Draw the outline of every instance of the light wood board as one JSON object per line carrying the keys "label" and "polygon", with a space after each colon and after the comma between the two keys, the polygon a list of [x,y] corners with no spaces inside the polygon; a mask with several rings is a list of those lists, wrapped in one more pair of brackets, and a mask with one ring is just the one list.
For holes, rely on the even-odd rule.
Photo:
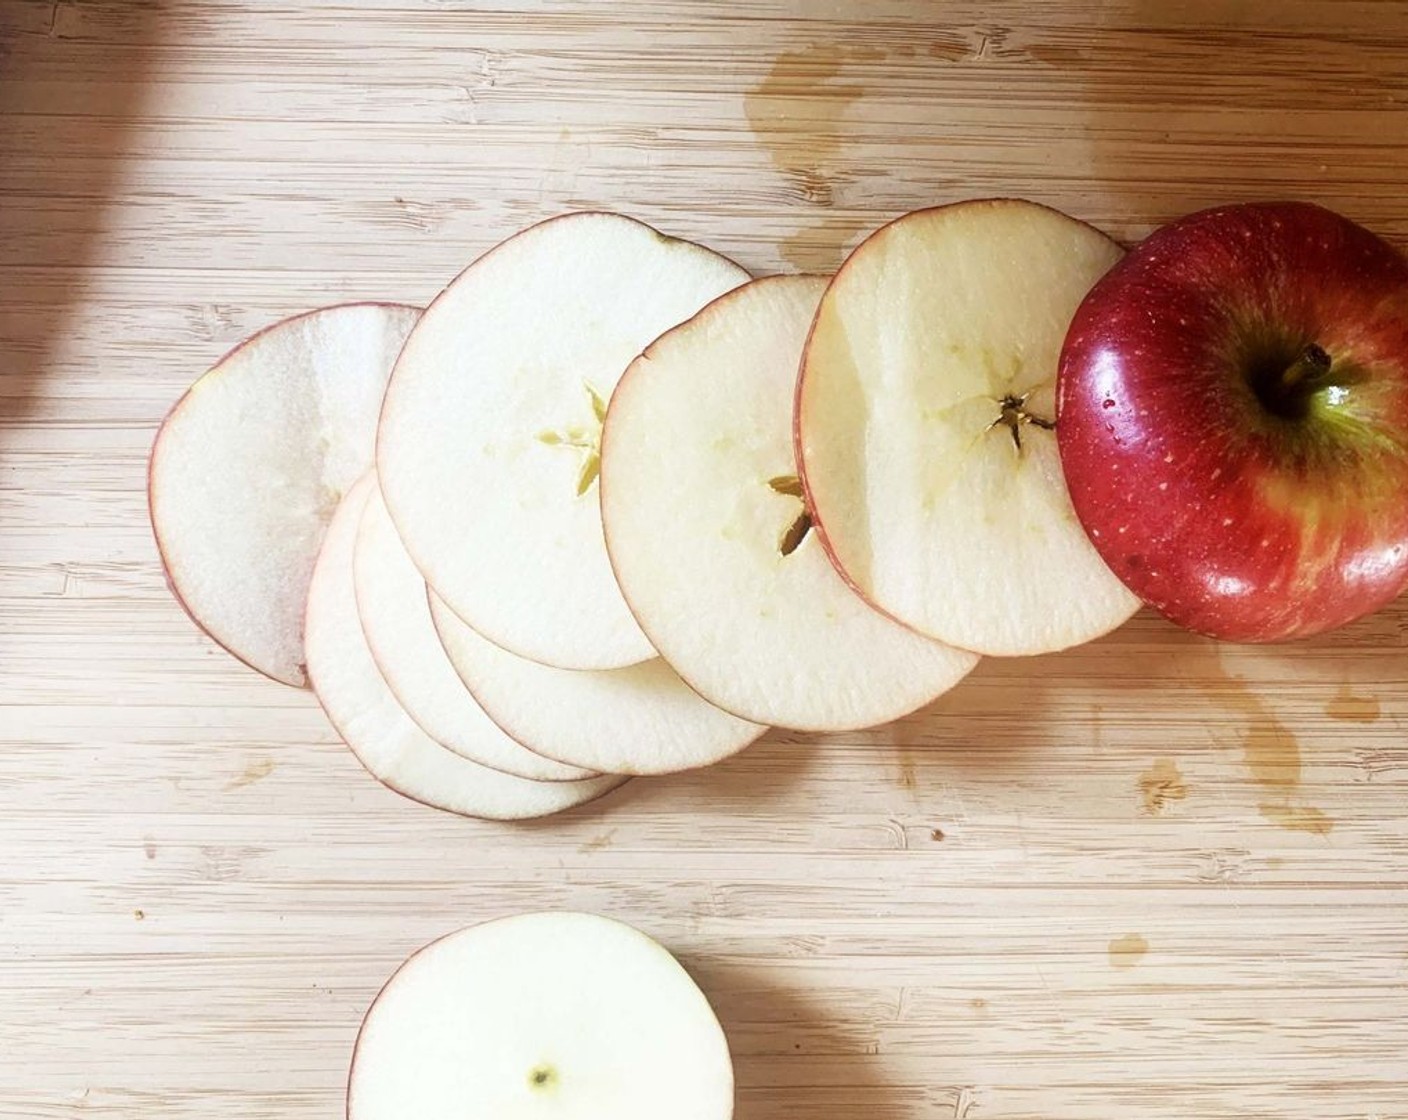
{"label": "light wood board", "polygon": [[919,0],[545,0],[255,3],[0,2],[0,1055],[0,1117],[305,1120],[335,1116],[360,1012],[411,949],[464,923],[532,907],[585,907],[635,922],[681,955],[716,1004],[737,1055],[739,1120],[868,1120],[1260,1117],[1331,1120],[1408,1117],[1408,604],[1310,645],[1221,649],[1144,615],[1108,639],[1059,657],[988,662],[934,710],[864,735],[771,736],[736,761],[690,777],[640,782],[589,809],[525,828],[467,822],[399,800],[362,773],[306,695],[261,680],[200,637],[164,589],[145,517],[144,461],[156,423],[184,386],[240,337],[282,315],[339,299],[426,300],[475,255],[520,226],[567,208],[617,208],[730,253],[755,272],[832,266],[861,233],[911,207],[972,196],[1018,194],[1061,206],[1127,240],[1180,213],[1217,202],[1289,195],[1325,202],[1408,247],[1408,6],[1383,0],[926,2]]}

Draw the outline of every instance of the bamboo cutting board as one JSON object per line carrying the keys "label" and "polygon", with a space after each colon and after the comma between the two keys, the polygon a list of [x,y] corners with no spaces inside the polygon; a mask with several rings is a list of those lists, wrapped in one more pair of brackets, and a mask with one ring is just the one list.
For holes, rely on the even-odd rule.
{"label": "bamboo cutting board", "polygon": [[933,710],[868,733],[824,738],[773,734],[734,762],[695,775],[635,783],[604,802],[546,823],[511,828],[460,820],[400,800],[363,775],[308,696],[259,679],[199,636],[164,589],[145,518],[144,461],[158,419],[187,383],[242,336],[284,314],[340,299],[427,300],[471,258],[516,228],[566,208],[617,208],[731,254],[755,272],[830,268],[863,232],[909,208],[964,197],[1015,193],[1060,206],[1129,241],[1177,214],[1218,202],[1291,195],[1339,208],[1408,249],[1408,7],[1388,0],[962,2],[805,0],[316,0],[258,3],[0,2],[0,1117],[266,1120],[335,1117],[359,1014],[402,956],[436,935],[489,916],[544,906],[598,910],[636,923],[679,953],[716,1004],[737,1056],[739,1120],[864,1120],[1269,1117],[1315,1120],[1408,1118],[1408,603],[1314,644],[1268,649],[1218,647],[1143,615],[1108,639],[1058,657],[988,662]]}

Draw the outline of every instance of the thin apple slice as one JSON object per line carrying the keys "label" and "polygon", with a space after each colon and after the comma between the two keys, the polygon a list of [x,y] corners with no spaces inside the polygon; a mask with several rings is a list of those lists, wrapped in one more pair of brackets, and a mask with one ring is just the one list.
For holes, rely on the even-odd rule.
{"label": "thin apple slice", "polygon": [[739,266],[697,245],[668,237],[620,214],[580,213],[549,220],[517,234],[475,262],[432,303],[398,360],[385,402],[378,438],[378,468],[388,509],[418,569],[450,608],[499,646],[543,663],[571,669],[611,669],[641,662],[655,655],[620,596],[606,555],[595,486],[604,404],[629,362],[654,338],[748,276]]}
{"label": "thin apple slice", "polygon": [[328,528],[310,583],[305,633],[308,673],[314,690],[327,715],[364,767],[387,787],[413,800],[463,815],[498,820],[513,820],[544,816],[593,800],[621,784],[623,778],[604,777],[574,782],[537,782],[513,776],[461,757],[432,740],[397,703],[375,664],[357,613],[353,567],[359,522],[376,480],[369,474],[352,488],[340,504]]}
{"label": "thin apple slice", "polygon": [[812,534],[795,471],[791,418],[798,362],[827,277],[779,276],[753,281],[723,296],[652,344],[629,368],[611,399],[603,436],[601,502],[608,552],[626,600],[652,644],[690,686],[715,704],[750,720],[803,730],[842,730],[888,722],[929,702],[959,681],[977,663],[977,656],[926,638],[874,611],[842,581]]}
{"label": "thin apple slice", "polygon": [[306,685],[302,628],[308,583],[327,522],[342,495],[371,465],[377,419],[391,367],[420,311],[404,305],[367,303],[332,306],[279,322],[243,342],[200,378],[167,415],[154,441],[149,470],[149,509],[157,544],[172,590],[198,626],[240,660],[275,680],[301,687]]}
{"label": "thin apple slice", "polygon": [[540,912],[495,920],[451,934],[418,951],[393,975],[368,1010],[355,1046],[348,1086],[347,1120],[503,1120],[545,1117],[563,1120],[729,1120],[733,1112],[734,1079],[727,1041],[707,998],[671,954],[643,933],[610,919],[582,913]]}
{"label": "thin apple slice", "polygon": [[1076,519],[1061,470],[1053,428],[1055,375],[1064,334],[1082,297],[1122,253],[1104,234],[1057,211],[1019,200],[986,200],[915,212],[879,230],[859,246],[838,272],[820,305],[803,361],[797,399],[796,436],[805,489],[822,541],[842,574],[870,601],[894,618],[938,640],[989,655],[1022,655],[1058,650],[1095,638],[1127,620],[1139,603],[1102,562]]}
{"label": "thin apple slice", "polygon": [[768,728],[727,713],[699,696],[660,658],[617,670],[584,671],[556,669],[512,654],[475,632],[433,593],[429,596],[432,614],[444,648],[459,675],[489,716],[526,748],[559,761],[604,773],[642,775],[664,774],[702,767],[732,756],[762,735]]}
{"label": "thin apple slice", "polygon": [[385,681],[402,707],[437,743],[470,760],[519,777],[543,781],[576,781],[599,776],[580,768],[565,766],[527,750],[499,728],[483,711],[465,687],[447,657],[432,620],[426,585],[401,543],[377,487],[373,486],[363,513],[355,547],[354,570],[358,614],[369,647]]}

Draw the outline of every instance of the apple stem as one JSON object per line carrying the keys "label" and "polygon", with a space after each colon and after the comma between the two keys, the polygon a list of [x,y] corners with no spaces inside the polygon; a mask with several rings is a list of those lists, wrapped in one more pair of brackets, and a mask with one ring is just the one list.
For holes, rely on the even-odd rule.
{"label": "apple stem", "polygon": [[1322,380],[1331,369],[1332,359],[1326,350],[1317,344],[1312,342],[1305,346],[1295,360],[1284,372],[1281,379],[1283,387],[1292,388],[1306,384],[1313,385]]}

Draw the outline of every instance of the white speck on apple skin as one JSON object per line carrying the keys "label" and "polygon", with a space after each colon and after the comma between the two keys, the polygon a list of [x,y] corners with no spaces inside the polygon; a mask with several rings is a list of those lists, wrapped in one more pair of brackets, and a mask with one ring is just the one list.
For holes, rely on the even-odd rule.
{"label": "white speck on apple skin", "polygon": [[1170,464],[1174,462],[1174,456],[1171,452],[1165,456],[1164,461],[1166,464]]}
{"label": "white speck on apple skin", "polygon": [[1224,518],[1222,524],[1225,527],[1230,527],[1233,523],[1233,518]]}
{"label": "white speck on apple skin", "polygon": [[1211,479],[1216,480],[1222,473],[1222,468],[1215,468],[1211,475]]}
{"label": "white speck on apple skin", "polygon": [[1118,532],[1122,535],[1126,533],[1128,527],[1127,525],[1123,525],[1119,527]]}
{"label": "white speck on apple skin", "polygon": [[1160,491],[1167,491],[1169,485],[1167,481],[1166,481],[1159,484]]}

